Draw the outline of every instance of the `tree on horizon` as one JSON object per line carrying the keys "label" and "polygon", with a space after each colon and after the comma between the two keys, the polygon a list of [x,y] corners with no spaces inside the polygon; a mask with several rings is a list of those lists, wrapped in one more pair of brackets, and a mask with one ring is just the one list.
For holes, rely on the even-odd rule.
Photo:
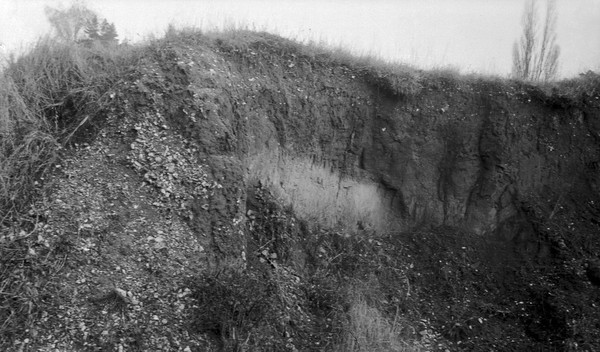
{"label": "tree on horizon", "polygon": [[118,41],[118,35],[114,23],[110,23],[105,19],[100,23],[97,16],[95,15],[87,21],[85,29],[85,33],[87,34],[89,40],[97,40],[101,41],[105,43],[116,42]]}
{"label": "tree on horizon", "polygon": [[116,43],[118,35],[114,23],[110,23],[104,18],[101,23],[98,16],[94,11],[89,9],[81,2],[77,1],[67,9],[53,8],[47,5],[45,9],[46,15],[53,29],[55,36],[59,39],[68,42],[76,42],[97,41],[104,43]]}
{"label": "tree on horizon", "polygon": [[100,40],[107,42],[109,42],[116,41],[118,36],[116,30],[116,29],[113,23],[109,23],[106,19],[104,19],[100,28]]}
{"label": "tree on horizon", "polygon": [[545,15],[541,29],[539,22],[539,14],[537,6],[537,0],[528,0],[525,6],[522,19],[523,32],[520,39],[513,44],[513,76],[521,79],[535,81],[542,81],[546,82],[555,79],[558,69],[558,61],[560,54],[560,48],[556,43],[556,25],[557,21],[556,4],[556,0],[546,0],[546,8]]}
{"label": "tree on horizon", "polygon": [[95,40],[100,38],[100,36],[98,32],[99,27],[98,18],[95,14],[92,18],[87,21],[85,28],[85,32],[87,35],[89,39]]}
{"label": "tree on horizon", "polygon": [[86,7],[80,2],[74,2],[69,8],[65,9],[55,8],[48,6],[45,7],[46,16],[51,25],[56,37],[67,42],[74,42],[80,39],[81,34],[89,19],[96,15],[95,13]]}

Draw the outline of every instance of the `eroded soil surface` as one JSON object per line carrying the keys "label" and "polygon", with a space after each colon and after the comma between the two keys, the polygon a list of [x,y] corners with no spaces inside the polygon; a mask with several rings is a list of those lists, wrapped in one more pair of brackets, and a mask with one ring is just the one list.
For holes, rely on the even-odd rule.
{"label": "eroded soil surface", "polygon": [[[399,92],[384,74],[377,78],[368,69],[310,56],[281,38],[254,34],[242,39],[184,39],[162,41],[149,48],[147,57],[109,93],[114,103],[99,115],[102,123],[79,134],[50,174],[39,180],[39,195],[15,236],[26,245],[27,256],[34,264],[14,273],[32,299],[25,330],[0,340],[7,351],[194,351],[217,350],[308,351],[339,350],[349,325],[354,290],[391,322],[399,322],[407,350],[524,351],[600,351],[600,290],[599,99],[597,90],[576,102],[524,85],[445,77],[423,79],[417,92]],[[333,205],[308,218],[292,200],[325,197],[328,178],[338,182]],[[280,177],[282,164],[301,158],[326,171],[306,178],[311,188],[292,177]],[[354,211],[344,200],[370,201],[374,196],[394,218],[394,222]],[[293,198],[305,189],[321,189],[313,197]],[[393,344],[379,350],[398,350]]]}

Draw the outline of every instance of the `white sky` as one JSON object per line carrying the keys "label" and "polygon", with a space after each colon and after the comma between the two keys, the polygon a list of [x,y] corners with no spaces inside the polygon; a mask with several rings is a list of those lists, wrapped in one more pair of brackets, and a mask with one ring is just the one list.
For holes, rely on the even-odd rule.
{"label": "white sky", "polygon": [[[219,28],[240,24],[298,39],[324,40],[332,44],[341,45],[358,53],[373,53],[391,61],[400,61],[423,67],[451,66],[460,68],[462,72],[476,72],[506,75],[510,72],[512,44],[521,34],[521,16],[525,0],[237,0],[86,0],[87,6],[115,24],[120,38],[136,42],[151,33],[162,35],[169,23],[177,27],[191,25],[207,29]],[[600,70],[600,0],[558,0],[558,42],[561,48],[561,77],[569,77],[589,69]],[[0,0],[0,40],[6,52],[19,50],[50,29],[44,14],[44,6],[68,7],[72,1],[56,0]]]}

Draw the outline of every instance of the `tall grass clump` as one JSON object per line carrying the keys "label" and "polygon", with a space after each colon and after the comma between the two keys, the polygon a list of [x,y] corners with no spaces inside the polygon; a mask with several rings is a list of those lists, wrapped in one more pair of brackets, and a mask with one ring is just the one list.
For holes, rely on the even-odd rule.
{"label": "tall grass clump", "polygon": [[137,54],[134,48],[121,46],[87,45],[59,42],[50,38],[43,38],[36,43],[28,54],[10,61],[0,77],[0,163],[0,219],[5,219],[9,214],[20,211],[30,198],[34,179],[56,161],[59,149],[67,144],[83,127],[90,127],[110,98],[107,94],[127,68],[136,60]]}
{"label": "tall grass clump", "polygon": [[344,333],[342,344],[336,349],[339,351],[356,352],[399,351],[420,351],[416,348],[413,348],[402,340],[403,327],[395,321],[390,321],[384,317],[378,309],[370,305],[362,294],[357,293],[352,300],[350,308],[348,312],[348,322]]}
{"label": "tall grass clump", "polygon": [[434,337],[426,334],[420,334],[420,338],[416,338],[414,328],[397,310],[395,316],[391,317],[386,314],[382,302],[384,298],[381,294],[377,280],[373,274],[363,282],[348,286],[346,295],[348,303],[343,331],[339,339],[339,343],[332,349],[337,352],[414,352],[429,351],[434,349]]}
{"label": "tall grass clump", "polygon": [[81,137],[83,131],[90,132],[102,123],[102,113],[111,97],[111,89],[139,57],[139,50],[129,46],[69,43],[59,42],[51,38],[43,38],[38,41],[27,54],[10,60],[0,75],[0,336],[0,345],[15,339],[27,329],[32,320],[41,295],[40,290],[24,289],[28,287],[42,287],[39,282],[50,278],[35,273],[49,272],[43,268],[54,264],[39,256],[32,256],[29,250],[30,235],[37,225],[37,217],[28,213],[28,208],[43,183],[43,175],[57,162],[61,150],[74,140]]}

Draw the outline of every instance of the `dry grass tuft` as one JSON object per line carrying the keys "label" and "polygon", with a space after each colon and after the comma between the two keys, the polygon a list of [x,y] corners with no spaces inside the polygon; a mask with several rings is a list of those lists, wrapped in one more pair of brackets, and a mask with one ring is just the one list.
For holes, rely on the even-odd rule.
{"label": "dry grass tuft", "polygon": [[0,164],[0,218],[5,220],[11,212],[20,211],[30,198],[36,177],[56,161],[60,147],[68,144],[79,128],[94,126],[94,119],[110,99],[109,91],[125,70],[139,58],[135,48],[118,46],[105,46],[99,45],[88,47],[77,44],[59,43],[47,37],[39,41],[28,54],[10,62],[0,77]]}
{"label": "dry grass tuft", "polygon": [[348,317],[348,322],[344,330],[341,344],[337,346],[336,351],[359,352],[375,352],[392,351],[397,352],[422,351],[426,350],[417,343],[410,343],[412,337],[407,333],[406,327],[398,317],[392,321],[383,316],[379,309],[370,304],[364,294],[359,290],[352,294],[350,308],[347,313]]}

